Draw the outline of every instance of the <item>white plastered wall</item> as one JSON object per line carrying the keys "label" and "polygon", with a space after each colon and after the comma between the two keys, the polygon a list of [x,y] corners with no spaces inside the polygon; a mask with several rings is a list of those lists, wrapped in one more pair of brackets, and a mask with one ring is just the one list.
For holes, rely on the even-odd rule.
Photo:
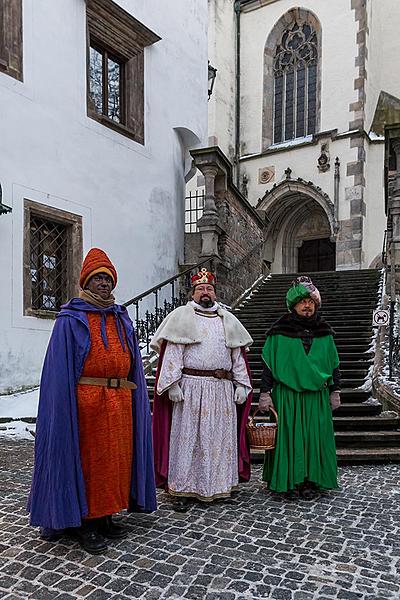
{"label": "white plastered wall", "polygon": [[209,102],[209,146],[218,145],[228,158],[232,161],[234,157],[235,121],[235,68],[236,46],[234,0],[209,0],[209,58],[211,65],[217,68],[217,73],[213,93]]}
{"label": "white plastered wall", "polygon": [[85,3],[80,0],[34,1],[24,0],[24,82],[19,82],[0,72],[0,182],[3,188],[3,202],[13,207],[13,213],[0,217],[0,266],[3,284],[0,305],[0,391],[38,384],[41,365],[53,321],[24,316],[22,308],[22,252],[23,202],[25,198],[82,215],[84,252],[92,246],[100,246],[108,252],[119,273],[119,284],[116,290],[117,301],[125,301],[177,271],[178,261],[183,258],[185,152],[183,138],[175,131],[187,130],[200,146],[207,144],[207,0],[174,0],[173,5],[162,0],[120,0],[119,4],[163,39],[145,51],[145,146],[140,145],[86,117],[86,38]]}

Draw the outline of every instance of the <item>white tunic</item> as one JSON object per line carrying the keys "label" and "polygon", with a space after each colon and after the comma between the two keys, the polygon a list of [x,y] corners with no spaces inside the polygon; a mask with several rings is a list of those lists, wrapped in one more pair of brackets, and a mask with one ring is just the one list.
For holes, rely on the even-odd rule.
{"label": "white tunic", "polygon": [[[196,324],[201,332],[202,343],[185,345],[168,342],[166,348],[156,391],[161,394],[176,382],[180,382],[184,398],[184,402],[174,403],[170,437],[168,486],[170,494],[195,497],[204,501],[210,501],[216,498],[229,496],[231,492],[238,484],[238,470],[237,425],[236,406],[234,400],[234,384],[245,385],[247,393],[252,389],[240,348],[230,349],[226,347],[222,321],[215,310],[196,314]],[[233,372],[233,382],[225,379],[221,380],[211,377],[182,375],[182,367],[205,370],[224,369]]]}

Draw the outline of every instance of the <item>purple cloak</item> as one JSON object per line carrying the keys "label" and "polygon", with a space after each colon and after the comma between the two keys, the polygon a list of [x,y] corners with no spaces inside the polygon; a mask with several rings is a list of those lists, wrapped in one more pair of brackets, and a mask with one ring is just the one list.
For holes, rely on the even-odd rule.
{"label": "purple cloak", "polygon": [[[106,309],[99,309],[76,297],[64,306],[57,317],[47,350],[42,372],[35,444],[35,460],[32,484],[28,504],[31,525],[56,530],[80,526],[82,520],[88,512],[80,455],[77,400],[76,396],[77,384],[90,348],[90,332],[86,312],[98,312],[103,315],[114,314],[118,325],[124,327],[132,361],[132,367],[128,378],[136,384],[137,388],[132,394],[133,436],[133,455],[129,512],[151,512],[157,509],[154,474],[150,406],[141,358],[132,322],[125,307],[115,305]],[[105,336],[105,324],[102,320],[102,330]],[[102,339],[107,346],[106,336]]]}

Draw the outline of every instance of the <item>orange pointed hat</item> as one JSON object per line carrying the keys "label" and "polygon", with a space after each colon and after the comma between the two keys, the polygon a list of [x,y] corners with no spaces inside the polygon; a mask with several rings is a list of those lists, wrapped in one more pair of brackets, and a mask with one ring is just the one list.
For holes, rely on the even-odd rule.
{"label": "orange pointed hat", "polygon": [[98,248],[91,248],[89,251],[84,260],[81,271],[79,284],[83,290],[91,277],[98,273],[106,273],[113,279],[113,289],[117,284],[117,271],[105,252]]}

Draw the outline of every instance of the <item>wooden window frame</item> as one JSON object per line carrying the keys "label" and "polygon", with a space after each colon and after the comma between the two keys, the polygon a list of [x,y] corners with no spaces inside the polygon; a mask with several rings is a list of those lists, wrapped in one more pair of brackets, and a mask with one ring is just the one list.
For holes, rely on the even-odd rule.
{"label": "wooden window frame", "polygon": [[[126,100],[125,61],[113,53],[110,52],[105,48],[93,41],[89,47],[88,85],[88,110],[93,118],[104,118],[112,123],[116,123],[118,125],[126,126]],[[119,84],[120,96],[120,121],[115,121],[105,114],[105,107],[108,107],[108,59],[112,60],[118,64],[120,68]],[[90,96],[90,49],[93,49],[100,54],[101,54],[103,63],[102,70],[102,100],[103,112],[99,113],[93,108]]]}
{"label": "wooden window frame", "polygon": [[[111,0],[87,0],[87,113],[89,117],[143,145],[145,140],[144,129],[144,49],[162,39]],[[93,107],[93,103],[90,97],[90,51],[91,47],[115,57],[122,67],[120,86],[121,122],[117,122],[111,119],[107,115],[98,113]]]}
{"label": "wooden window frame", "polygon": [[0,5],[0,71],[18,80],[23,81],[23,13],[22,0],[1,0]]}
{"label": "wooden window frame", "polygon": [[81,266],[83,258],[83,247],[82,216],[36,202],[28,199],[24,199],[24,235],[23,258],[23,307],[24,315],[48,319],[55,319],[57,313],[54,311],[32,308],[32,293],[30,267],[30,251],[31,241],[30,237],[31,229],[31,216],[39,217],[45,220],[60,224],[66,227],[67,245],[66,253],[67,259],[67,272],[66,276],[67,286],[67,300],[77,295],[79,288],[79,278]]}

